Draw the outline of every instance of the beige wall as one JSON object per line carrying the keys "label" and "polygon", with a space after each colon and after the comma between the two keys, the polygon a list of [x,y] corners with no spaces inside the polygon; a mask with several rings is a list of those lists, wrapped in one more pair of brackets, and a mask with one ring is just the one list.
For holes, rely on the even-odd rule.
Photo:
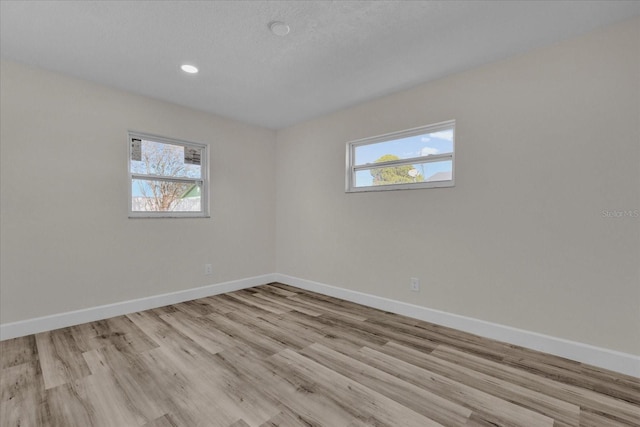
{"label": "beige wall", "polygon": [[[275,132],[243,124],[175,105],[146,98],[14,63],[1,62],[1,131],[1,237],[0,320],[6,323],[275,272],[275,217]],[[211,144],[211,219],[127,219],[127,133],[128,129]],[[204,276],[204,263],[213,263],[214,275]]]}
{"label": "beige wall", "polygon": [[[640,23],[637,19],[563,43],[446,78],[278,132],[277,209],[277,272],[549,335],[639,355],[640,351],[640,218],[603,218],[603,211],[640,209]],[[353,194],[344,194],[345,145],[346,141],[456,118],[456,188]],[[421,278],[422,290],[418,295],[409,291],[409,277]]]}
{"label": "beige wall", "polygon": [[[275,272],[629,353],[640,354],[640,219],[603,217],[603,211],[640,209],[640,21],[635,20],[548,48],[469,71],[274,133],[208,114],[5,61],[0,71],[1,244],[0,319],[1,324]],[[129,129],[211,144],[212,219],[127,219],[127,133]],[[447,120],[457,119],[456,188],[357,194],[344,194],[345,143],[350,140]],[[418,294],[409,292],[409,277],[420,277],[423,290]],[[204,263],[213,263],[214,276],[203,276]]]}

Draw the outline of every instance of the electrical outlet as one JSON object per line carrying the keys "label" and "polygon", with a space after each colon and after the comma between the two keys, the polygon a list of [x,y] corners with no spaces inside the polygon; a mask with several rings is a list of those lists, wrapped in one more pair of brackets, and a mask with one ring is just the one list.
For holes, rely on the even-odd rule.
{"label": "electrical outlet", "polygon": [[205,264],[204,267],[204,274],[207,275],[211,275],[212,273],[212,264]]}
{"label": "electrical outlet", "polygon": [[419,292],[420,290],[420,282],[419,278],[411,278],[410,281],[410,290],[414,292]]}

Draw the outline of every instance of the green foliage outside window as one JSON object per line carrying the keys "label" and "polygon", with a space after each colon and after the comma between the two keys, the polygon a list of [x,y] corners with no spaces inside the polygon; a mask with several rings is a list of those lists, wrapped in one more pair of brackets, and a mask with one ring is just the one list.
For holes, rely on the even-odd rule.
{"label": "green foliage outside window", "polygon": [[[411,165],[404,165],[400,166],[391,166],[371,169],[371,174],[373,178],[373,185],[383,185],[407,183],[422,182],[424,181],[424,177]],[[397,155],[386,154],[377,159],[375,163],[387,162],[388,161],[398,160],[400,159]]]}

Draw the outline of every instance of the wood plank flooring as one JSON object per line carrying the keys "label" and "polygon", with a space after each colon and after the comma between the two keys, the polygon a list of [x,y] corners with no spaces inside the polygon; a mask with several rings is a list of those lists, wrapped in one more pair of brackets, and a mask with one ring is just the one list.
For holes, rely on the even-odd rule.
{"label": "wood plank flooring", "polygon": [[640,380],[571,361],[275,283],[249,289],[1,342],[0,426],[121,427],[284,427],[307,426],[345,427],[382,426],[405,427],[452,426],[640,426]]}

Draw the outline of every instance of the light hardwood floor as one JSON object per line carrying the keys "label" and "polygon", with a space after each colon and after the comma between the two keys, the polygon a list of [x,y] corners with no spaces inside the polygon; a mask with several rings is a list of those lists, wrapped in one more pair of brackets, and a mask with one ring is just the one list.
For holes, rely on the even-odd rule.
{"label": "light hardwood floor", "polygon": [[196,427],[301,426],[352,427],[375,426],[411,427],[446,426],[640,426],[640,380],[567,360],[490,340],[424,322],[278,284],[259,287],[1,342],[1,427],[30,426]]}

